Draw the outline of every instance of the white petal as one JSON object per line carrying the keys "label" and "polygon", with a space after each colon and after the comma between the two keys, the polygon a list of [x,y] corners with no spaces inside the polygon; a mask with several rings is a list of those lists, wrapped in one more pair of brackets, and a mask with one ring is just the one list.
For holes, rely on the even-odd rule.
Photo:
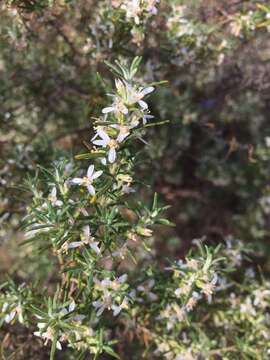
{"label": "white petal", "polygon": [[68,314],[68,310],[65,308],[63,308],[60,312],[62,315],[63,316],[67,315]]}
{"label": "white petal", "polygon": [[151,115],[144,115],[142,119],[144,126],[146,124],[148,119],[151,119],[155,117]]}
{"label": "white petal", "polygon": [[155,88],[151,86],[149,87],[148,87],[142,90],[142,92],[145,96],[146,95],[154,91],[155,89]]}
{"label": "white petal", "polygon": [[130,126],[131,129],[137,127],[139,125],[139,121],[137,120],[132,120]]}
{"label": "white petal", "polygon": [[97,132],[91,139],[90,141],[93,142],[93,140],[95,140],[98,136]]}
{"label": "white petal", "polygon": [[91,244],[90,242],[90,247],[99,255],[101,251],[100,250],[98,244],[98,242],[92,242]]}
{"label": "white petal", "polygon": [[152,115],[144,115],[145,120],[146,119],[151,119],[155,117]]}
{"label": "white petal", "polygon": [[142,100],[138,101],[139,104],[143,110],[146,110],[148,107],[147,103]]}
{"label": "white petal", "polygon": [[45,328],[46,327],[46,323],[38,323],[37,326],[39,329]]}
{"label": "white petal", "polygon": [[55,205],[55,206],[60,207],[64,204],[63,203],[61,200],[56,200]]}
{"label": "white petal", "polygon": [[123,105],[122,111],[121,112],[125,115],[129,114],[128,113],[128,108],[127,107]]}
{"label": "white petal", "polygon": [[151,292],[150,292],[147,294],[150,301],[156,301],[158,299],[157,295]]}
{"label": "white petal", "polygon": [[114,163],[116,159],[116,152],[115,148],[111,148],[109,151],[108,155],[108,159],[110,163]]}
{"label": "white petal", "polygon": [[101,158],[100,160],[102,165],[105,165],[103,166],[107,165],[107,161],[106,158]]}
{"label": "white petal", "polygon": [[69,310],[68,308],[69,312],[75,311],[74,310],[76,306],[76,305],[74,301],[72,301],[69,306]]}
{"label": "white petal", "polygon": [[105,308],[105,307],[103,304],[98,311],[96,315],[99,316],[104,312]]}
{"label": "white petal", "polygon": [[102,170],[98,170],[100,171],[96,171],[92,176],[92,179],[95,179],[101,176],[103,172]]}
{"label": "white petal", "polygon": [[104,114],[108,113],[113,112],[115,108],[111,106],[112,107],[107,107],[102,109],[102,113]]}
{"label": "white petal", "polygon": [[69,244],[68,245],[69,250],[70,249],[79,247],[83,244],[80,240],[79,242],[73,242]]}
{"label": "white petal", "polygon": [[52,197],[56,197],[57,193],[57,191],[56,187],[52,187],[54,188],[52,189],[50,194],[51,194]]}
{"label": "white petal", "polygon": [[116,140],[118,141],[116,142],[122,142],[123,141],[125,137],[124,134],[120,133],[119,133]]}
{"label": "white petal", "polygon": [[14,318],[16,314],[16,311],[12,311],[10,314],[6,315],[5,320],[6,323],[10,323]]}
{"label": "white petal", "polygon": [[110,137],[108,136],[106,132],[101,129],[97,129],[97,132],[101,139],[103,139],[107,144],[110,140]]}
{"label": "white petal", "polygon": [[104,147],[107,146],[107,142],[103,140],[97,140],[93,141],[94,146],[95,145]]}
{"label": "white petal", "polygon": [[126,281],[127,277],[127,274],[124,274],[118,278],[118,282],[122,283]]}
{"label": "white petal", "polygon": [[89,193],[93,196],[95,195],[95,190],[93,186],[92,185],[88,185],[87,188]]}
{"label": "white petal", "polygon": [[79,314],[75,316],[74,316],[73,320],[76,321],[81,321],[85,319],[87,317],[84,315]]}
{"label": "white petal", "polygon": [[79,184],[79,186],[82,182],[82,179],[80,178],[74,178],[70,181],[74,184]]}
{"label": "white petal", "polygon": [[121,133],[121,131],[118,135],[116,140],[119,142],[121,142],[130,134],[128,133]]}
{"label": "white petal", "polygon": [[113,315],[113,316],[117,316],[121,311],[122,310],[121,306],[112,305]]}
{"label": "white petal", "polygon": [[90,237],[90,227],[91,226],[87,225],[83,227],[83,232],[85,237],[88,238]]}
{"label": "white petal", "polygon": [[87,173],[87,177],[90,178],[91,178],[94,171],[94,165],[90,165],[88,168]]}
{"label": "white petal", "polygon": [[102,302],[100,300],[96,300],[98,301],[95,301],[92,303],[95,308],[98,308],[102,306]]}

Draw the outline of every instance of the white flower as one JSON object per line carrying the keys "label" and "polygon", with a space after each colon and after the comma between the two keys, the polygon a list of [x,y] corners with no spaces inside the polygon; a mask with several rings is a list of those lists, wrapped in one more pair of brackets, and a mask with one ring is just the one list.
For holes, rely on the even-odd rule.
{"label": "white flower", "polygon": [[140,292],[147,297],[149,301],[156,301],[158,300],[158,296],[150,290],[154,287],[155,283],[155,281],[154,279],[150,279],[145,283],[143,284],[138,286],[137,289]]}
{"label": "white flower", "polygon": [[122,276],[116,278],[115,280],[111,281],[110,287],[115,290],[117,290],[121,285],[122,284],[125,282],[126,282],[127,278],[127,274],[125,274],[121,275]]}
{"label": "white flower", "polygon": [[130,134],[130,130],[128,126],[116,124],[114,124],[110,126],[112,127],[119,130],[119,131],[116,141],[121,142]]}
{"label": "white flower", "polygon": [[136,25],[139,25],[140,21],[140,19],[139,17],[143,9],[141,7],[140,0],[126,0],[124,4],[120,7],[126,11],[126,16],[127,20],[134,19]]}
{"label": "white flower", "polygon": [[270,290],[266,289],[258,289],[253,292],[255,298],[254,299],[254,305],[258,307],[260,307],[264,309],[268,306],[270,297]]}
{"label": "white flower", "polygon": [[184,308],[180,308],[178,304],[174,303],[170,304],[167,304],[165,309],[161,311],[161,312],[157,319],[166,319],[167,326],[167,330],[171,330],[174,326],[175,324],[183,321],[185,317],[185,313],[186,315]]}
{"label": "white flower", "polygon": [[195,292],[193,292],[191,297],[188,301],[186,305],[186,308],[187,312],[190,312],[196,305],[200,297],[199,293]]}
{"label": "white flower", "polygon": [[112,301],[110,293],[107,291],[105,291],[104,295],[102,300],[99,300],[95,301],[92,303],[94,307],[98,310],[97,312],[97,316],[99,316],[103,313],[106,308],[110,310],[112,306]]}
{"label": "white flower", "polygon": [[119,305],[117,305],[113,304],[112,307],[113,312],[113,316],[117,316],[121,311],[123,309],[127,309],[128,307],[128,298],[126,297],[125,296],[121,304]]}
{"label": "white flower", "polygon": [[94,278],[95,287],[101,294],[97,300],[93,301],[93,305],[97,311],[97,316],[101,315],[105,309],[111,310],[112,308],[115,317],[122,309],[127,307],[127,299],[123,300],[122,304],[114,304],[112,296],[116,291],[116,297],[118,297],[118,291],[121,286],[127,279],[127,274],[124,274],[112,280],[109,278],[105,278],[101,280]]}
{"label": "white flower", "polygon": [[255,317],[256,315],[256,310],[253,306],[251,299],[248,297],[245,302],[240,305],[240,312],[245,314],[250,315]]}
{"label": "white flower", "polygon": [[137,91],[133,91],[135,90],[130,87],[129,88],[129,93],[130,91],[129,98],[129,103],[132,104],[138,103],[142,109],[143,110],[149,109],[148,108],[148,106],[146,102],[141,99],[145,98],[143,97],[149,94],[155,90],[154,87],[151,86],[146,88],[141,88]]}
{"label": "white flower", "polygon": [[102,111],[103,114],[108,114],[106,113],[114,112],[117,114],[121,113],[125,115],[129,114],[128,113],[128,109],[125,105],[122,99],[118,97],[115,97],[115,101],[114,102],[111,106],[103,108]]}
{"label": "white flower", "polygon": [[57,190],[55,186],[54,186],[51,191],[48,197],[48,199],[51,203],[53,207],[54,206],[59,207],[63,205],[63,202],[62,201],[57,199]]}
{"label": "white flower", "polygon": [[108,278],[106,278],[100,281],[99,279],[95,278],[94,277],[94,282],[97,288],[102,291],[105,291],[110,288],[114,290],[117,290],[121,285],[121,284],[125,282],[127,278],[127,274],[124,274],[119,277],[118,276],[115,280],[111,280]]}
{"label": "white flower", "polygon": [[[23,324],[24,320],[23,318],[22,309],[21,305],[17,305],[16,307],[5,316],[5,322],[8,323],[12,322],[12,321],[15,317],[17,314],[19,322]],[[7,310],[8,306],[7,302],[6,304],[5,302],[2,308],[2,312],[5,312]]]}
{"label": "white flower", "polygon": [[68,246],[68,248],[75,248],[80,247],[86,244],[89,245],[99,256],[100,252],[99,244],[97,241],[93,241],[95,240],[94,237],[91,236],[91,233],[90,226],[88,225],[83,228],[83,232],[81,235],[81,241],[73,242],[71,242]]}
{"label": "white flower", "polygon": [[87,172],[87,176],[86,176],[82,178],[75,178],[70,181],[74,184],[77,184],[82,186],[86,186],[90,194],[94,196],[95,194],[95,189],[92,184],[94,180],[101,176],[101,174],[104,172],[100,170],[95,172],[94,169],[94,165],[90,165],[88,168]]}
{"label": "white flower", "polygon": [[214,274],[213,279],[209,282],[207,281],[200,286],[202,290],[202,291],[211,301],[211,295],[212,295],[214,290],[216,286],[217,280],[218,282],[218,278],[217,274]]}
{"label": "white flower", "polygon": [[[50,341],[53,341],[54,337],[54,332],[52,328],[50,327],[49,326],[45,332],[42,329],[47,326],[46,325],[45,323],[38,323],[37,325],[39,329],[39,331],[34,332],[34,335],[43,338],[45,341],[45,347],[50,339]],[[58,350],[62,350],[62,347],[60,342],[58,341],[57,340],[56,347]]]}
{"label": "white flower", "polygon": [[97,133],[101,139],[96,140],[92,141],[95,145],[109,148],[108,155],[108,160],[110,163],[114,163],[116,159],[116,149],[119,145],[119,142],[121,142],[110,138],[106,132],[101,129],[97,129]]}

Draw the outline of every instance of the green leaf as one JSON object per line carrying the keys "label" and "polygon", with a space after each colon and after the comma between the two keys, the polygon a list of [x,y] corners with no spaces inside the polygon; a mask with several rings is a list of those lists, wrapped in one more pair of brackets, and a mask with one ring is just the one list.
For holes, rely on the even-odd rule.
{"label": "green leaf", "polygon": [[158,224],[164,225],[172,227],[176,227],[174,226],[176,225],[167,219],[161,218],[163,219],[159,219],[155,222]]}
{"label": "green leaf", "polygon": [[105,152],[98,151],[100,152],[92,152],[79,154],[75,156],[76,161],[77,160],[94,159],[102,157],[104,157]]}
{"label": "green leaf", "polygon": [[112,72],[116,73],[117,75],[121,75],[121,73],[117,67],[109,62],[105,60],[104,59],[104,63],[110,68]]}
{"label": "green leaf", "polygon": [[50,355],[50,360],[54,360],[55,352],[56,352],[57,340],[58,340],[57,338],[57,334],[54,335],[56,336],[54,336],[51,348]]}
{"label": "green leaf", "polygon": [[152,210],[153,212],[157,207],[157,202],[158,196],[156,192],[155,192],[153,201]]}
{"label": "green leaf", "polygon": [[104,346],[104,351],[108,354],[112,356],[117,359],[120,359],[119,355],[111,348],[107,346]]}

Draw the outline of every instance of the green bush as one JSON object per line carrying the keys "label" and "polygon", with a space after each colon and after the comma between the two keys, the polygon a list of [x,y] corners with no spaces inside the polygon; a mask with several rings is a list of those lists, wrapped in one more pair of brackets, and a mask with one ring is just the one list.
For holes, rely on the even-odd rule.
{"label": "green bush", "polygon": [[34,1],[3,1],[0,6],[0,71],[1,123],[0,146],[0,241],[1,251],[0,320],[1,358],[6,359],[165,359],[174,360],[205,359],[268,359],[270,355],[269,278],[269,176],[270,132],[268,123],[269,103],[269,48],[270,8],[267,1],[252,2],[163,0],[80,0]]}

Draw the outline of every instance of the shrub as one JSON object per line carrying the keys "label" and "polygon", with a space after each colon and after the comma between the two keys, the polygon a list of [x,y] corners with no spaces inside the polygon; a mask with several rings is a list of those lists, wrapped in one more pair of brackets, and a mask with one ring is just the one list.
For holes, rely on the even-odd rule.
{"label": "shrub", "polygon": [[116,358],[131,359],[267,359],[269,355],[269,258],[267,249],[269,204],[268,165],[269,150],[267,76],[269,17],[270,9],[263,1],[257,4],[249,1],[243,3],[133,0],[107,1],[6,1],[1,6],[1,30],[2,37],[0,61],[2,106],[0,148],[2,154],[0,219],[4,269],[8,276],[1,276],[0,317],[3,358],[98,359]]}

